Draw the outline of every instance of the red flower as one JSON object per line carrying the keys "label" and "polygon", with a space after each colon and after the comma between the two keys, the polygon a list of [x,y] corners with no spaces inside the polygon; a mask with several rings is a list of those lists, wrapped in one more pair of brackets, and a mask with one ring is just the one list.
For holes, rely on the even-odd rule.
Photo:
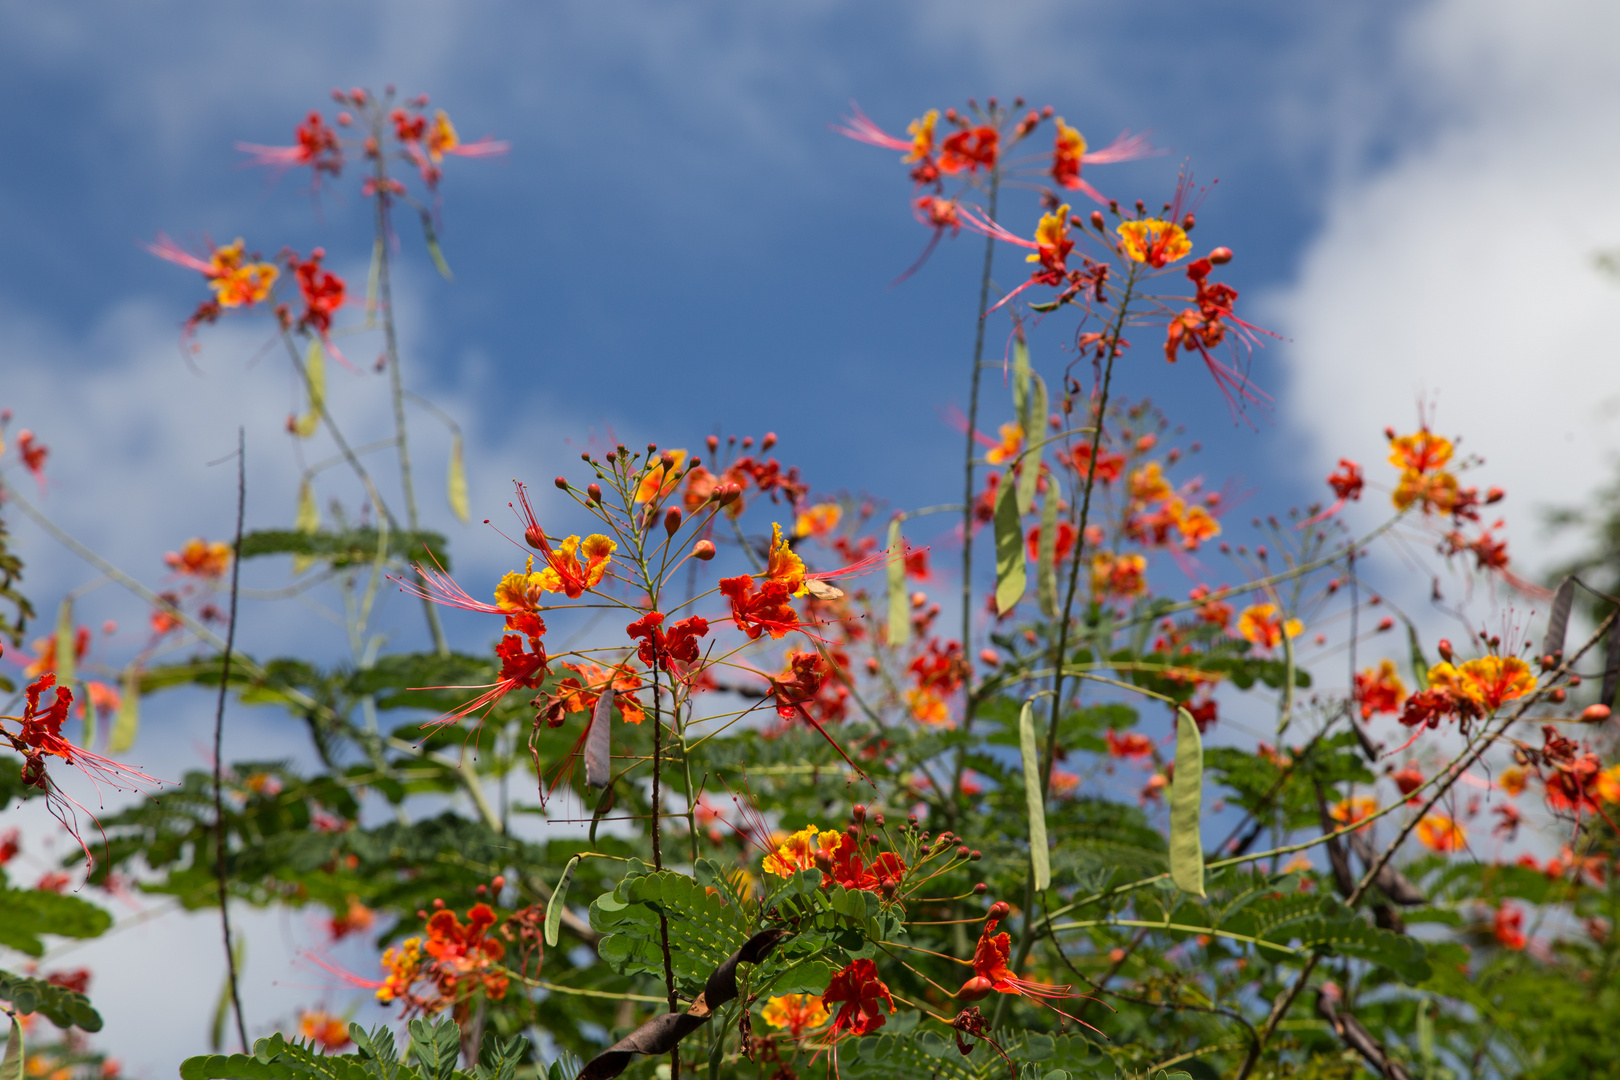
{"label": "red flower", "polygon": [[972,173],[981,168],[988,170],[993,169],[998,159],[1000,132],[990,125],[982,125],[974,128],[964,128],[946,136],[942,143],[938,161],[939,171],[948,175],[965,171]]}
{"label": "red flower", "polygon": [[868,865],[860,852],[860,844],[846,833],[835,856],[830,873],[832,880],[845,888],[875,892],[898,883],[906,871],[906,865],[899,856],[891,852],[882,852]]}
{"label": "red flower", "polygon": [[758,591],[754,590],[754,579],[746,575],[719,580],[720,591],[730,600],[734,623],[751,639],[757,639],[762,632],[768,632],[772,638],[779,639],[798,626],[797,613],[791,603],[791,592],[780,582],[766,580]]}
{"label": "red flower", "polygon": [[[1068,521],[1060,521],[1058,525],[1054,559],[1056,563],[1062,563],[1072,549],[1076,533],[1074,528]],[[1026,541],[1030,560],[1038,561],[1041,530],[1039,525],[1030,528]]]}
{"label": "red flower", "polygon": [[300,327],[314,332],[324,340],[328,339],[333,313],[345,303],[346,286],[341,278],[319,266],[325,254],[324,249],[317,247],[310,254],[307,260],[300,261],[294,256],[289,260],[305,304],[305,309],[299,321]]}
{"label": "red flower", "polygon": [[307,166],[312,167],[315,183],[319,183],[320,173],[325,172],[336,178],[340,173],[343,163],[342,151],[336,130],[326,125],[319,112],[312,111],[296,129],[294,146],[281,147],[244,143],[237,143],[237,149],[251,155],[248,164],[272,166],[278,173],[292,167]]}
{"label": "red flower", "polygon": [[1494,918],[1494,934],[1498,942],[1505,948],[1516,951],[1522,951],[1527,943],[1526,935],[1522,932],[1523,914],[1521,909],[1505,902],[1496,912]]}
{"label": "red flower", "polygon": [[1072,996],[1072,986],[1039,983],[1017,977],[1008,966],[1010,951],[1010,935],[1004,932],[997,934],[998,919],[992,918],[987,920],[976,947],[973,962],[975,976],[964,989],[962,996],[972,1000],[992,990],[1001,993],[1016,994],[1041,1000],[1042,1004],[1050,1004],[1046,999],[1060,999]]}
{"label": "red flower", "polygon": [[835,1042],[848,1035],[863,1036],[883,1026],[886,1021],[886,1014],[895,1011],[889,988],[878,978],[876,966],[870,959],[857,959],[835,975],[822,995],[823,1004],[829,1008],[839,1006],[829,1032],[830,1039]]}
{"label": "red flower", "polygon": [[629,637],[643,639],[638,647],[638,657],[650,667],[661,666],[673,676],[684,678],[699,656],[698,639],[707,635],[709,628],[707,620],[700,616],[693,616],[670,625],[667,630],[658,629],[664,617],[662,613],[651,611],[626,627]]}
{"label": "red flower", "polygon": [[33,476],[42,493],[45,489],[44,465],[49,452],[48,448],[42,444],[37,443],[35,434],[30,429],[23,429],[18,433],[17,442],[18,451],[24,466]]}
{"label": "red flower", "polygon": [[1149,738],[1138,733],[1128,733],[1122,738],[1116,735],[1113,729],[1104,732],[1110,756],[1130,758],[1147,757],[1153,753],[1153,743]]}

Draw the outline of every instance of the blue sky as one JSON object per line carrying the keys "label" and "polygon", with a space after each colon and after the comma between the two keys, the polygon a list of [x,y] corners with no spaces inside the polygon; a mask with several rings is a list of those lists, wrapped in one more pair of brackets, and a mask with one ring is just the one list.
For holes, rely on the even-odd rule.
{"label": "blue sky", "polygon": [[[1603,479],[1620,441],[1610,322],[1617,293],[1590,267],[1593,252],[1619,244],[1620,107],[1607,52],[1620,16],[1604,3],[1563,0],[1530,12],[1507,0],[1351,5],[1005,2],[528,4],[0,5],[5,157],[0,162],[0,401],[53,447],[50,513],[112,559],[156,582],[159,554],[194,534],[224,534],[233,494],[228,470],[210,467],[248,426],[250,527],[290,522],[297,476],[280,424],[298,397],[275,359],[251,365],[265,330],[243,323],[203,331],[198,377],[180,360],[177,326],[200,297],[195,276],[145,255],[136,242],[155,236],[245,238],[263,251],[324,244],[334,269],[363,282],[371,210],[347,178],[314,209],[296,173],[276,184],[240,166],[233,142],[282,143],[335,84],[429,92],[469,138],[491,133],[514,144],[505,160],[452,162],[444,187],[444,247],[457,279],[440,281],[407,226],[399,291],[409,382],[455,414],[468,433],[475,521],[502,509],[512,476],[547,485],[593,431],[692,447],[717,424],[743,434],[773,430],[819,492],[847,489],[914,506],[958,498],[960,443],[940,413],[964,402],[979,243],[964,234],[899,289],[888,285],[924,245],[897,156],[830,133],[851,98],[892,132],[923,111],[993,94],[1052,105],[1096,145],[1123,129],[1150,129],[1168,156],[1086,174],[1122,201],[1167,199],[1182,159],[1216,187],[1201,209],[1195,240],[1238,252],[1228,274],[1252,316],[1287,337],[1255,355],[1254,378],[1277,399],[1272,415],[1236,425],[1199,365],[1170,366],[1144,341],[1121,380],[1127,395],[1151,395],[1203,442],[1208,480],[1263,491],[1267,511],[1324,496],[1321,479],[1343,455],[1379,468],[1382,427],[1412,425],[1417,395],[1439,396],[1439,425],[1491,459],[1480,480],[1509,488],[1515,550],[1532,565],[1549,557],[1534,508],[1579,499]],[[438,497],[445,439],[417,424],[427,515],[473,573],[497,573],[509,556],[499,537],[455,525]],[[108,1034],[135,1065],[164,1072],[176,1046],[198,1044],[210,986],[172,1022],[151,1014]],[[73,559],[19,525],[30,585],[46,605],[88,576]],[[386,429],[382,379],[335,376],[333,402],[359,442]],[[206,714],[193,702],[151,719],[170,739],[142,749],[173,772],[193,760]],[[294,639],[303,623],[266,619],[248,633],[265,650]],[[1054,328],[1039,331],[1034,360],[1050,376],[1066,359]],[[243,754],[276,745],[282,730],[262,717],[242,730]],[[134,948],[108,957],[110,993],[134,976]],[[1016,232],[1034,225],[1032,195],[1002,215]],[[105,613],[137,624],[141,608],[105,592]],[[989,379],[991,429],[1011,407]],[[1016,253],[1000,253],[999,278],[1021,277]],[[261,1015],[299,999],[265,989]]]}

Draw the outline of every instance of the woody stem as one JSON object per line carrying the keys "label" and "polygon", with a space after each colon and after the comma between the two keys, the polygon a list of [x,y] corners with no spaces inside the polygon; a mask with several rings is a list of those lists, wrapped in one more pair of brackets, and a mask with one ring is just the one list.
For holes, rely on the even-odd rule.
{"label": "woody stem", "polygon": [[[391,266],[387,241],[389,233],[389,199],[385,158],[380,151],[373,156],[376,206],[375,222],[377,262],[378,304],[381,310],[396,434],[396,444],[408,526],[412,535],[421,531],[408,443],[404,394],[396,327],[391,297]],[[422,599],[423,609],[436,652],[441,656],[449,654],[448,644],[435,606],[425,595]]]}

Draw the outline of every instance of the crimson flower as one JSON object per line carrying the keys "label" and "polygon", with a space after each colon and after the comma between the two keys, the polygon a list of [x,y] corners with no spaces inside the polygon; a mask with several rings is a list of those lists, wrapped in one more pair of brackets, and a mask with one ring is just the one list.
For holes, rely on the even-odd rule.
{"label": "crimson flower", "polygon": [[822,996],[823,1004],[829,1008],[839,1007],[829,1032],[830,1040],[835,1042],[848,1035],[863,1036],[886,1024],[886,1014],[894,1011],[893,1000],[888,987],[879,979],[874,961],[867,959],[857,959],[833,976]]}

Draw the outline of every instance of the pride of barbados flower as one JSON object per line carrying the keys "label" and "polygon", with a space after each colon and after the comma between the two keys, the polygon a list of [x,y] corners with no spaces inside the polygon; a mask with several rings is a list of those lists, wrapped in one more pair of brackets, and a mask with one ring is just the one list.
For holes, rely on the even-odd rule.
{"label": "pride of barbados flower", "polygon": [[1101,193],[1081,176],[1083,163],[1106,164],[1134,160],[1158,153],[1152,146],[1146,134],[1132,137],[1127,131],[1104,149],[1088,153],[1087,142],[1078,130],[1067,125],[1061,116],[1055,119],[1056,126],[1051,171],[1052,178],[1059,186],[1069,190],[1078,190],[1099,203],[1106,205],[1108,201]]}
{"label": "pride of barbados flower", "polygon": [[838,1010],[829,1032],[830,1041],[836,1042],[846,1036],[863,1036],[883,1026],[888,1014],[896,1011],[889,989],[878,976],[876,966],[871,959],[856,959],[834,976],[820,998],[825,1007],[837,1006]]}
{"label": "pride of barbados flower", "polygon": [[820,1027],[831,1017],[821,998],[810,994],[789,994],[770,998],[761,1013],[762,1020],[773,1027],[787,1029],[790,1038],[799,1038],[809,1029]]}

